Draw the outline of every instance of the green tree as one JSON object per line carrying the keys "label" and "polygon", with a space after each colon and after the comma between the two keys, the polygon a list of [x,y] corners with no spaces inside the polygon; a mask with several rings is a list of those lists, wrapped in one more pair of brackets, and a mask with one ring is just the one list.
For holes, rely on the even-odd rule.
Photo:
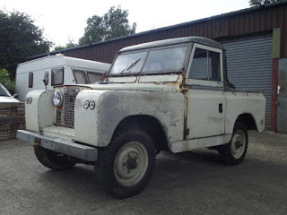
{"label": "green tree", "polygon": [[119,7],[111,7],[108,12],[101,17],[101,16],[94,15],[87,20],[87,26],[85,30],[84,36],[78,41],[80,45],[90,44],[96,42],[102,41],[118,37],[131,35],[135,33],[136,29],[136,22],[129,26],[128,15],[128,10],[123,10]]}
{"label": "green tree", "polygon": [[257,6],[269,4],[276,2],[283,1],[281,0],[249,0],[249,5],[252,6]]}
{"label": "green tree", "polygon": [[0,72],[0,83],[4,85],[10,92],[12,95],[14,92],[15,83],[12,81],[11,81],[8,71],[5,69],[1,69]]}
{"label": "green tree", "polygon": [[56,46],[53,51],[60,51],[61,50],[73,48],[78,46],[78,44],[77,44],[70,38],[69,37],[68,42],[65,46]]}
{"label": "green tree", "polygon": [[6,68],[10,73],[10,77],[14,79],[16,70],[18,63],[24,62],[28,56],[30,56],[44,53],[49,52],[49,49],[52,44],[51,42],[47,41],[43,38],[43,30],[38,27],[34,25],[34,21],[27,14],[15,11],[8,13],[4,12],[0,10],[0,69]]}

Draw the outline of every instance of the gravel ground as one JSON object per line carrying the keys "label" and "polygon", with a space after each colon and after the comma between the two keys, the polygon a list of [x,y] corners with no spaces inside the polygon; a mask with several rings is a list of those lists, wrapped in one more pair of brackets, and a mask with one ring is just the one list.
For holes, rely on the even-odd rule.
{"label": "gravel ground", "polygon": [[217,152],[212,150],[204,149],[186,153],[174,154],[162,152],[157,156],[156,167],[151,182],[141,194],[124,200],[117,200],[104,193],[95,181],[93,167],[84,165],[78,165],[71,170],[54,172],[41,165],[36,159],[31,145],[19,140],[0,141],[0,214],[6,215],[37,214],[151,214],[241,214],[269,214],[287,214],[287,135],[264,132],[263,134],[249,133],[250,141],[247,157],[242,164],[235,166],[227,166],[220,163]]}

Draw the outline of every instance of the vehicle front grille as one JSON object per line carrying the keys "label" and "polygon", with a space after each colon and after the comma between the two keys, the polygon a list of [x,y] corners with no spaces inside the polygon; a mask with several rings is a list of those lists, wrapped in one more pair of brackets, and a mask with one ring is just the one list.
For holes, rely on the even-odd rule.
{"label": "vehicle front grille", "polygon": [[75,99],[80,90],[79,88],[65,88],[64,91],[64,97],[63,106],[56,111],[56,125],[61,126],[72,128],[74,128],[74,113]]}

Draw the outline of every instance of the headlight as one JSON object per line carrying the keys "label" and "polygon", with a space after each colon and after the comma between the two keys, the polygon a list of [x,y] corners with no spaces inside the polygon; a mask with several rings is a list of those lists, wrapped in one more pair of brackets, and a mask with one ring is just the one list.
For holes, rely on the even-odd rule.
{"label": "headlight", "polygon": [[53,95],[52,102],[55,107],[61,107],[63,102],[63,94],[59,91],[54,91]]}

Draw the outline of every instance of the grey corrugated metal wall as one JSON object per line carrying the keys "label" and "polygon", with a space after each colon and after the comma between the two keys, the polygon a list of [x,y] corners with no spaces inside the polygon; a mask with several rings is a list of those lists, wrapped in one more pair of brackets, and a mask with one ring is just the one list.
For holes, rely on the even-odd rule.
{"label": "grey corrugated metal wall", "polygon": [[230,82],[233,83],[238,90],[254,90],[263,92],[266,98],[266,128],[269,129],[271,128],[271,109],[272,87],[272,36],[270,33],[269,35],[259,36],[253,36],[244,38],[220,41],[226,49],[227,53],[227,63],[228,77]]}

